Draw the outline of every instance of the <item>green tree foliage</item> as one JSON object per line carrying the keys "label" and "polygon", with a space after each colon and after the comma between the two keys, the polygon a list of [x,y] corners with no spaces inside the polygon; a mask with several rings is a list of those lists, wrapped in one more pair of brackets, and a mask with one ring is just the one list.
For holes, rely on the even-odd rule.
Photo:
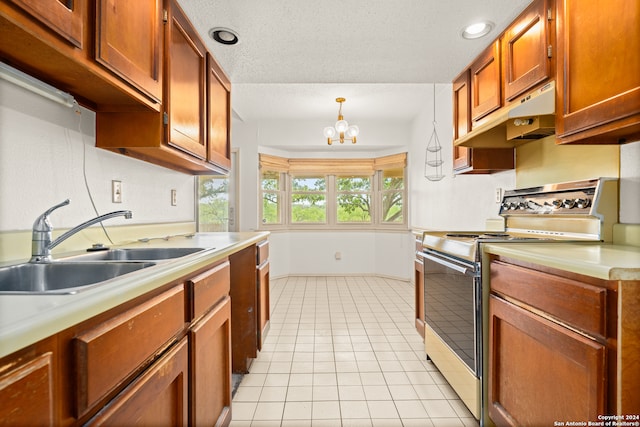
{"label": "green tree foliage", "polygon": [[202,231],[228,231],[229,187],[229,180],[225,177],[210,177],[199,177],[199,220]]}

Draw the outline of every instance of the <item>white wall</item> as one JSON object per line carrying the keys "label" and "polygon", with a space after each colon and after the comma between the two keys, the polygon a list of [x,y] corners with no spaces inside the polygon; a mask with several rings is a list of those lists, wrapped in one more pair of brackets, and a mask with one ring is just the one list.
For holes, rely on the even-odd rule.
{"label": "white wall", "polygon": [[[81,107],[78,113],[73,109],[62,106],[0,79],[0,205],[0,231],[30,230],[37,216],[53,205],[69,198],[72,204],[61,208],[50,216],[55,228],[69,228],[96,216],[91,205],[84,180],[85,171],[89,188],[100,214],[128,208],[134,213],[131,220],[111,219],[104,225],[180,222],[194,221],[194,178],[189,176],[110,152],[95,147],[95,113]],[[111,180],[121,180],[123,187],[123,202],[117,205],[111,202]],[[178,206],[170,206],[170,189],[176,189],[178,193]]]}

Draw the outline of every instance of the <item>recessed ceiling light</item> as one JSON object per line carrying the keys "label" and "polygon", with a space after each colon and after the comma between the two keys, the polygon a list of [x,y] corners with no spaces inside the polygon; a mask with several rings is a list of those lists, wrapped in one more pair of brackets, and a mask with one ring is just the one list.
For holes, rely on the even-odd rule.
{"label": "recessed ceiling light", "polygon": [[493,22],[487,21],[484,21],[476,23],[467,26],[463,28],[461,32],[461,36],[466,39],[474,39],[482,37],[486,35],[491,32],[494,26]]}
{"label": "recessed ceiling light", "polygon": [[209,30],[209,35],[211,38],[219,43],[227,45],[233,45],[239,43],[239,38],[236,32],[227,28],[217,27]]}

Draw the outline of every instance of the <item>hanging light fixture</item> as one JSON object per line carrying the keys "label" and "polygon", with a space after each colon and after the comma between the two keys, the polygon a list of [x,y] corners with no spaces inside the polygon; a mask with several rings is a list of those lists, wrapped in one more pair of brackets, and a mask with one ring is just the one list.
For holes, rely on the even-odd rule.
{"label": "hanging light fixture", "polygon": [[[351,141],[354,145],[356,142],[356,138],[359,133],[359,127],[354,125],[349,125],[347,121],[343,119],[342,110],[342,104],[347,100],[344,98],[336,98],[336,102],[340,104],[338,115],[338,120],[333,127],[324,127],[324,135],[327,139],[328,145],[332,145],[333,142],[338,141],[343,144],[345,140]],[[333,138],[338,134],[338,138]]]}

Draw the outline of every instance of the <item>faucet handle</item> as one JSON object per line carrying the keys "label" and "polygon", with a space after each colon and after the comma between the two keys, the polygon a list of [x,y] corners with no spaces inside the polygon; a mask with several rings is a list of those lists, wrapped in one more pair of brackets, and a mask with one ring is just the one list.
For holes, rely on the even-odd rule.
{"label": "faucet handle", "polygon": [[38,217],[34,223],[33,227],[33,231],[52,231],[52,226],[49,220],[49,215],[55,210],[59,208],[70,204],[70,200],[67,199],[62,202],[50,208]]}

